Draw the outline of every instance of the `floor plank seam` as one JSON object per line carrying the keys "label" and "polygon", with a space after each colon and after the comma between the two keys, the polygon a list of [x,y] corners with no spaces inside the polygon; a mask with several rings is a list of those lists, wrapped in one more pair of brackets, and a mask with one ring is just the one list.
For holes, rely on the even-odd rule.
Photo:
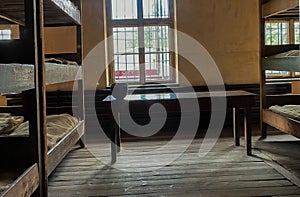
{"label": "floor plank seam", "polygon": [[259,157],[262,156],[263,161],[269,166],[276,170],[279,173],[287,179],[294,184],[299,188],[300,188],[300,179],[283,166],[275,160],[271,159],[273,158],[269,156],[268,153],[262,150],[259,150],[260,154]]}

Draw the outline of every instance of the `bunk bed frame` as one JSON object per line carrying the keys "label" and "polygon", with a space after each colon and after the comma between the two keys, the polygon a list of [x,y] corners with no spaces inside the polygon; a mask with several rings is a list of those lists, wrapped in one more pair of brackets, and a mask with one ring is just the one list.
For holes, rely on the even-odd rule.
{"label": "bunk bed frame", "polygon": [[[48,195],[48,177],[75,144],[79,143],[83,148],[84,144],[81,138],[84,134],[84,103],[83,76],[80,75],[82,67],[82,40],[80,18],[81,4],[80,0],[71,0],[78,9],[74,15],[60,5],[66,0],[3,0],[0,6],[0,22],[18,24],[20,25],[20,40],[0,41],[0,83],[0,94],[4,95],[8,93],[21,93],[22,97],[22,106],[10,106],[0,107],[0,113],[10,113],[14,115],[20,115],[24,116],[25,120],[29,120],[29,136],[0,136],[0,152],[3,162],[0,163],[0,171],[8,175],[0,178],[0,196],[7,197],[14,196],[30,196],[33,194],[44,197]],[[46,101],[46,85],[59,83],[75,81],[78,87],[76,94],[76,101],[79,123],[72,129],[52,148],[48,150],[47,145],[46,120],[46,114],[67,113],[72,114],[74,108],[62,106],[54,108],[47,108]],[[49,57],[44,51],[44,43],[43,28],[47,26],[76,26],[77,46],[77,53],[55,54],[57,58],[60,57],[77,62],[78,67],[67,65],[57,65],[44,62],[45,56]],[[7,188],[1,191],[1,183],[10,183]],[[57,75],[62,72],[64,75]]]}
{"label": "bunk bed frame", "polygon": [[[293,94],[285,95],[267,95],[267,90],[266,86],[267,82],[266,77],[266,71],[269,70],[281,71],[300,72],[300,56],[276,57],[263,57],[262,60],[262,95],[262,113],[261,111],[262,119],[261,117],[262,125],[262,138],[267,138],[267,124],[281,131],[294,136],[300,138],[300,121],[292,117],[279,113],[273,111],[268,108],[274,105],[300,105],[300,95],[291,95]],[[285,52],[287,46],[269,46],[265,48],[265,54],[274,55],[274,50],[277,53]],[[289,45],[289,49],[299,49],[299,45]]]}
{"label": "bunk bed frame", "polygon": [[262,137],[263,139],[267,137],[267,124],[279,130],[297,137],[300,138],[300,121],[293,117],[283,113],[269,109],[271,106],[278,105],[300,105],[300,95],[284,94],[286,95],[268,95],[267,88],[268,81],[266,79],[266,71],[269,70],[279,71],[300,72],[300,57],[296,56],[284,56],[283,54],[292,50],[299,50],[299,45],[292,44],[286,45],[269,46],[265,45],[265,21],[275,19],[284,20],[299,19],[299,2],[294,1],[284,4],[276,4],[276,1],[271,1],[261,0],[260,12],[261,26],[260,24],[261,34],[261,106],[260,105],[261,113],[261,125]]}

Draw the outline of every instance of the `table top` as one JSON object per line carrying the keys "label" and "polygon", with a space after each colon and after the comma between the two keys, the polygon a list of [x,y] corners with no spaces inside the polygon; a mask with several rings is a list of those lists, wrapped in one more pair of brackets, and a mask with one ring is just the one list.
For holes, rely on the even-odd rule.
{"label": "table top", "polygon": [[[226,96],[227,98],[236,97],[249,97],[256,96],[254,95],[256,94],[241,90],[236,90],[234,91],[223,91],[203,92],[194,92],[174,93],[167,93],[147,94],[136,94],[128,95],[123,99],[126,101],[151,101],[168,100],[187,99],[191,99],[195,98],[199,99],[204,98],[209,98],[214,97],[214,98],[218,97],[222,97]],[[114,96],[109,95],[102,101],[109,102],[117,100],[113,97]]]}

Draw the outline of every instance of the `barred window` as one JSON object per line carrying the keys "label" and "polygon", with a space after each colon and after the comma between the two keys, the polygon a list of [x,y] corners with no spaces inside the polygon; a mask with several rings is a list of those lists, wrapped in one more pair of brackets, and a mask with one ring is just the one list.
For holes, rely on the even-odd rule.
{"label": "barred window", "polygon": [[107,16],[110,26],[110,30],[114,40],[113,49],[108,49],[113,53],[114,59],[114,67],[112,73],[114,83],[115,82],[123,82],[141,84],[149,82],[175,82],[175,74],[171,68],[175,63],[175,56],[170,48],[170,47],[174,45],[174,36],[169,29],[174,27],[174,4],[173,0],[107,0]]}
{"label": "barred window", "polygon": [[289,44],[289,22],[287,21],[283,21],[285,22],[266,22],[265,27],[265,44],[268,45],[278,45]]}

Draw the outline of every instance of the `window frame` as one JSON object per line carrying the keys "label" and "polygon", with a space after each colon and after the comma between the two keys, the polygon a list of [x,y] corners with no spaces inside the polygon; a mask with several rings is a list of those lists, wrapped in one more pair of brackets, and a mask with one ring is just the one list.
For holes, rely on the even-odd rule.
{"label": "window frame", "polygon": [[[170,75],[170,80],[156,80],[146,81],[145,56],[146,55],[144,43],[145,42],[144,37],[144,27],[155,26],[167,26],[172,29],[176,29],[176,15],[175,17],[176,10],[176,6],[175,0],[168,0],[169,18],[143,18],[143,0],[137,0],[137,19],[113,19],[112,12],[112,0],[105,0],[105,10],[104,14],[106,23],[105,31],[106,35],[106,39],[113,35],[113,28],[132,27],[138,27],[138,37],[139,49],[138,53],[139,59],[139,63],[140,77],[138,82],[134,81],[126,81],[130,85],[139,85],[161,83],[167,84],[172,83],[177,83],[178,68],[177,63],[178,62],[177,57],[175,53],[176,45],[176,37],[175,32],[171,31],[168,32],[169,39]],[[114,62],[109,64],[108,69],[106,69],[107,86],[115,82],[115,69]],[[107,56],[113,56],[114,50],[114,43],[106,43]]]}
{"label": "window frame", "polygon": [[[300,28],[300,23],[299,19],[294,19],[296,20],[292,20],[293,28],[293,44],[299,44],[300,44],[300,40],[299,39],[299,43],[296,43],[296,31],[295,24],[298,23]],[[300,34],[300,29],[299,31],[299,36]]]}

